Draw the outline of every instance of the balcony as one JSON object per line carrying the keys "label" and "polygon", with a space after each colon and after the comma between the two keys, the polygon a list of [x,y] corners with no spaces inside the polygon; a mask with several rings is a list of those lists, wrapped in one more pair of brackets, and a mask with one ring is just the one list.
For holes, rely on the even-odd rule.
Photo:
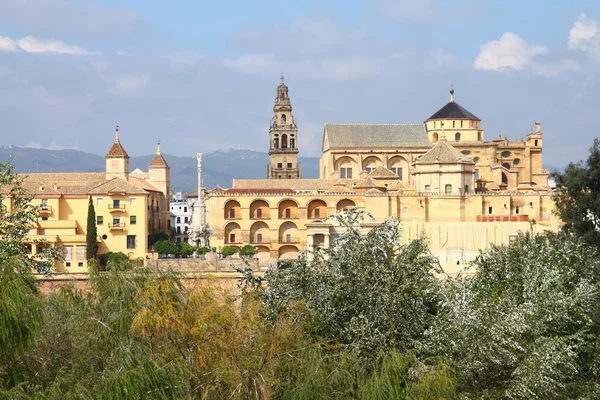
{"label": "balcony", "polygon": [[114,230],[125,230],[126,226],[127,225],[123,222],[118,222],[120,223],[109,223],[108,225],[109,229]]}
{"label": "balcony", "polygon": [[266,238],[264,237],[260,238],[254,237],[255,238],[251,238],[250,243],[253,244],[270,244],[271,242],[270,238]]}
{"label": "balcony", "polygon": [[48,215],[52,213],[52,206],[50,205],[46,205],[42,204],[39,208],[39,213],[42,215]]}
{"label": "balcony", "polygon": [[108,206],[109,212],[125,212],[125,204],[109,204]]}
{"label": "balcony", "polygon": [[279,239],[279,243],[282,244],[296,244],[300,243],[300,239],[297,237],[280,237]]}

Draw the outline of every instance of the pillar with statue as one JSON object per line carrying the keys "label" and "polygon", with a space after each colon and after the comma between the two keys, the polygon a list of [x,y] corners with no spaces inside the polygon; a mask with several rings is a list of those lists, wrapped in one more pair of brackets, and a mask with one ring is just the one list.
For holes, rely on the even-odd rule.
{"label": "pillar with statue", "polygon": [[210,247],[210,237],[213,231],[209,224],[206,221],[206,206],[204,201],[205,191],[202,178],[202,154],[198,153],[196,156],[197,160],[198,184],[198,197],[193,206],[190,231],[188,235],[190,244],[199,247]]}

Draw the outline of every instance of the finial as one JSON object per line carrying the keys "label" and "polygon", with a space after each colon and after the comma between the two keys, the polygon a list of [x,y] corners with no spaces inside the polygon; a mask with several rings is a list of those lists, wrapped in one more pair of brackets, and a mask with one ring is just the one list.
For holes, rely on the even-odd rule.
{"label": "finial", "polygon": [[453,86],[451,83],[450,96],[450,102],[454,102],[454,91]]}
{"label": "finial", "polygon": [[284,84],[284,75],[282,70],[281,73],[280,79],[282,84]]}
{"label": "finial", "polygon": [[160,140],[158,137],[157,144],[157,150],[156,154],[160,155],[161,153],[160,144]]}
{"label": "finial", "polygon": [[118,123],[116,123],[115,138],[115,143],[120,143],[119,136],[119,128]]}

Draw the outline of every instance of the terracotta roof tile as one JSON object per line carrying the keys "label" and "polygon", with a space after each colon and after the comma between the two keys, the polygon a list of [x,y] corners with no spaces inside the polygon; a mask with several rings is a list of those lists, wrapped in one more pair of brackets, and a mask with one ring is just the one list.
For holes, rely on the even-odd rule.
{"label": "terracotta roof tile", "polygon": [[115,141],[109,150],[106,155],[106,157],[121,158],[129,158],[128,154],[120,143],[119,141]]}
{"label": "terracotta roof tile", "polygon": [[156,154],[150,163],[149,166],[168,167],[169,167],[168,163],[166,161],[162,155],[163,154]]}

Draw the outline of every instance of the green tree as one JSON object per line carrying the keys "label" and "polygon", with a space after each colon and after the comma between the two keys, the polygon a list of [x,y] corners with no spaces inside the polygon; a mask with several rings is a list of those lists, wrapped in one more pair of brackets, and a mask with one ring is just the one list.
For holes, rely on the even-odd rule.
{"label": "green tree", "polygon": [[178,248],[174,243],[169,240],[160,240],[155,243],[154,243],[153,247],[154,251],[155,251],[161,255],[177,255],[179,252]]}
{"label": "green tree", "polygon": [[554,199],[557,214],[566,224],[563,228],[568,232],[580,236],[588,243],[600,246],[600,139],[595,139],[591,148],[589,156],[585,162],[571,163],[567,166],[564,172],[553,172],[551,176],[555,181],[558,188],[555,192]]}
{"label": "green tree", "polygon": [[230,256],[238,252],[238,248],[234,246],[225,246],[221,248],[220,254],[225,257]]}
{"label": "green tree", "polygon": [[242,256],[251,256],[256,254],[256,249],[254,246],[247,244],[249,245],[245,245],[240,249],[239,254]]}
{"label": "green tree", "polygon": [[193,246],[186,242],[182,242],[179,244],[179,248],[178,252],[183,256],[189,257],[190,256],[196,252],[197,248]]}
{"label": "green tree", "polygon": [[88,260],[95,259],[98,251],[97,235],[96,216],[93,201],[91,196],[89,196],[88,209],[87,223],[86,234],[86,257]]}

